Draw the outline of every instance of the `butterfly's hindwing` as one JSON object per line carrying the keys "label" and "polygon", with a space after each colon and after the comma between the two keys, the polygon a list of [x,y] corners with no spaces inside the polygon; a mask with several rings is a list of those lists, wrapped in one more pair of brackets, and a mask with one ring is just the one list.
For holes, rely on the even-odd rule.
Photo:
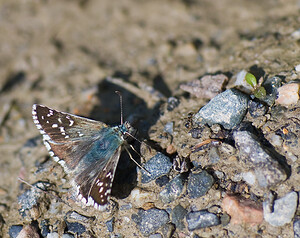
{"label": "butterfly's hindwing", "polygon": [[[99,160],[95,165],[86,169],[75,178],[75,182],[77,186],[80,200],[88,205],[94,206],[96,208],[101,210],[107,204],[111,191],[112,184],[114,177],[115,172],[120,155],[121,151],[121,147],[119,147],[114,153],[106,164],[103,164],[103,159]],[[101,171],[97,174],[95,174],[91,171]]]}

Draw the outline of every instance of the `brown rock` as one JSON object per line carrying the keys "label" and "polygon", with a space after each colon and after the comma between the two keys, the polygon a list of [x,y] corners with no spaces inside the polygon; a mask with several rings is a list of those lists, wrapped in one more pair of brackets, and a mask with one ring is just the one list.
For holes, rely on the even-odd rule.
{"label": "brown rock", "polygon": [[231,221],[229,221],[233,224],[243,224],[247,223],[252,225],[259,224],[263,222],[263,210],[261,204],[259,204],[251,200],[235,196],[227,195],[223,198],[222,205],[223,210],[227,212],[231,217]]}
{"label": "brown rock", "polygon": [[36,230],[33,226],[28,225],[24,227],[23,228],[19,234],[18,234],[17,238],[38,238],[40,237]]}

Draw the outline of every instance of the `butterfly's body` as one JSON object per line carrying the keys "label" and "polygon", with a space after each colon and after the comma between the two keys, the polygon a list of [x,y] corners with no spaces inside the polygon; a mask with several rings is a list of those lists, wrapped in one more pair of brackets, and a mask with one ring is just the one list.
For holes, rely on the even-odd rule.
{"label": "butterfly's body", "polygon": [[93,206],[102,210],[108,201],[115,172],[120,155],[122,146],[126,144],[127,135],[130,135],[133,129],[127,121],[119,126],[109,127],[104,123],[92,120],[67,113],[57,111],[42,105],[34,104],[32,111],[34,122],[43,136],[43,141],[49,152],[56,162],[60,163],[68,174],[71,174],[71,179],[77,191],[79,199],[85,204],[89,206]]}

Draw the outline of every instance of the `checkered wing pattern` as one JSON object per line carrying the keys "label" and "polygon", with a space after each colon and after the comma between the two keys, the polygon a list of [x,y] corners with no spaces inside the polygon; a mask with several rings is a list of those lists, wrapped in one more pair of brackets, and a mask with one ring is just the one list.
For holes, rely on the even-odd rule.
{"label": "checkered wing pattern", "polygon": [[[79,199],[88,206],[93,206],[101,210],[107,204],[110,193],[114,175],[121,152],[122,139],[114,141],[114,146],[109,145],[109,140],[106,140],[105,135],[110,135],[117,136],[113,129],[109,127],[104,123],[77,116],[72,114],[57,111],[42,105],[34,104],[32,110],[33,121],[43,137],[43,141],[49,153],[54,159],[54,160],[62,165],[66,172],[74,175],[73,181],[74,185],[77,190]],[[102,148],[101,158],[93,158],[93,154],[98,155],[97,153],[92,154],[89,152],[99,147]],[[109,131],[104,133],[103,131]]]}

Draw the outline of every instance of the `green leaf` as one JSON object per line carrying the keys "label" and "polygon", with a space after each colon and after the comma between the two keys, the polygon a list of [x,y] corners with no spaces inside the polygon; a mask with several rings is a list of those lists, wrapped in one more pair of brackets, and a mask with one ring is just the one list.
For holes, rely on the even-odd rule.
{"label": "green leaf", "polygon": [[257,87],[259,88],[255,89],[254,94],[255,97],[259,99],[262,99],[266,97],[266,91],[264,87]]}
{"label": "green leaf", "polygon": [[257,85],[257,81],[256,77],[252,74],[251,73],[247,73],[245,77],[247,83],[253,87],[254,89]]}

